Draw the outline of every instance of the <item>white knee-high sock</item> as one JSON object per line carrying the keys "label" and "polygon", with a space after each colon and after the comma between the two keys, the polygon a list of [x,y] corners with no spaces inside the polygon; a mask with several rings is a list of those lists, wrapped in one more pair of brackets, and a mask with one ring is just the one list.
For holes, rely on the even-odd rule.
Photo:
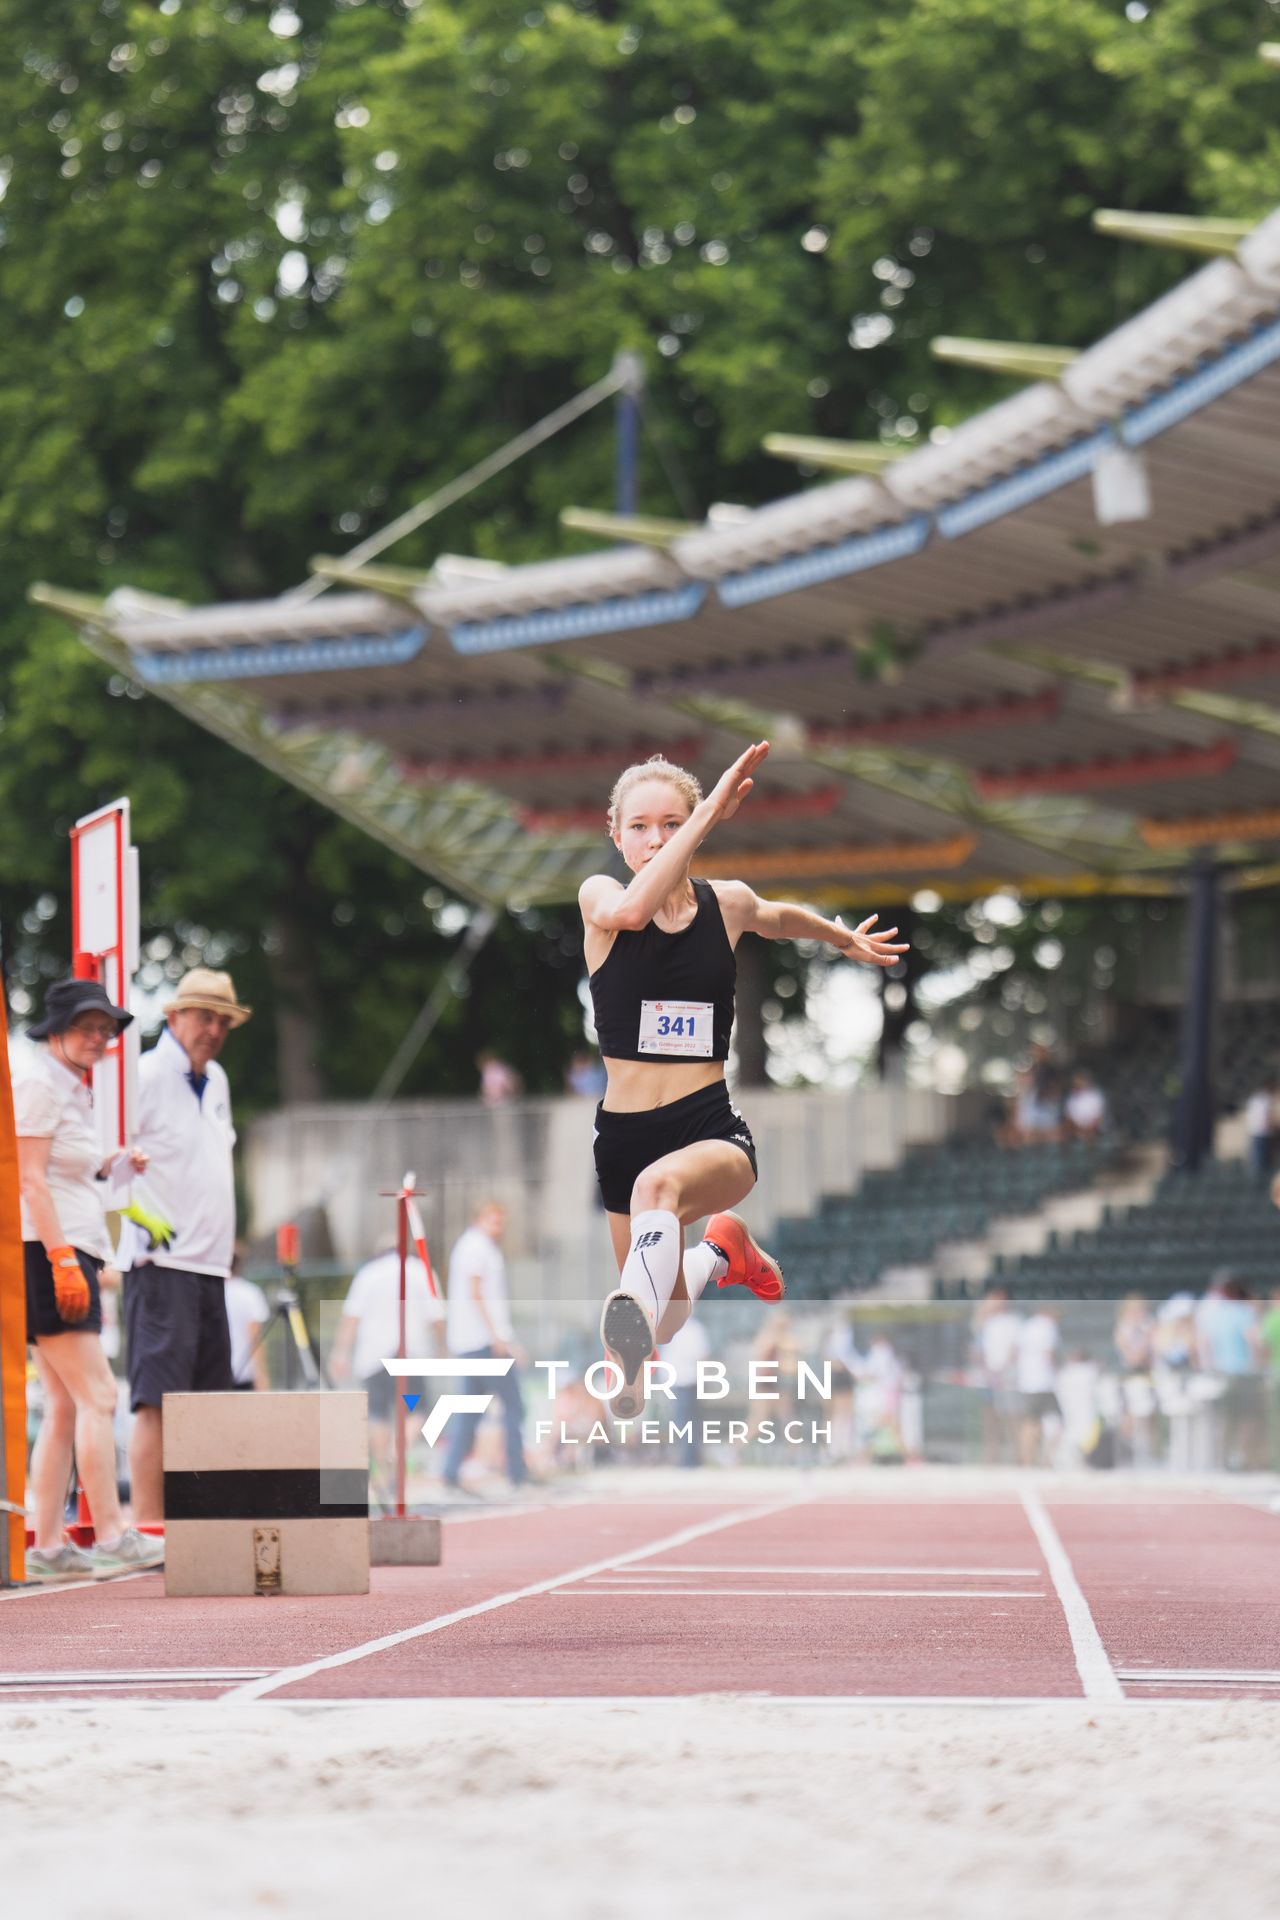
{"label": "white knee-high sock", "polygon": [[654,1209],[633,1215],[631,1221],[631,1247],[619,1278],[619,1288],[639,1301],[656,1328],[668,1306],[681,1270],[682,1235],[678,1218],[671,1212]]}
{"label": "white knee-high sock", "polygon": [[697,1301],[705,1287],[714,1280],[718,1281],[729,1269],[729,1261],[719,1248],[704,1240],[684,1253],[683,1270],[685,1285],[691,1304]]}

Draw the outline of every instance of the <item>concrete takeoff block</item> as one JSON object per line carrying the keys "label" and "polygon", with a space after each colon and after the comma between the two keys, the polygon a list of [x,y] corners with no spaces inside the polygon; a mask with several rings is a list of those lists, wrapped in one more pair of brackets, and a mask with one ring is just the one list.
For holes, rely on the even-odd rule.
{"label": "concrete takeoff block", "polygon": [[369,1592],[367,1399],[365,1393],[233,1393],[164,1395],[165,1593],[173,1595],[360,1594]]}
{"label": "concrete takeoff block", "polygon": [[373,1565],[400,1565],[433,1566],[441,1564],[442,1555],[441,1520],[435,1516],[383,1516],[370,1520],[370,1560]]}

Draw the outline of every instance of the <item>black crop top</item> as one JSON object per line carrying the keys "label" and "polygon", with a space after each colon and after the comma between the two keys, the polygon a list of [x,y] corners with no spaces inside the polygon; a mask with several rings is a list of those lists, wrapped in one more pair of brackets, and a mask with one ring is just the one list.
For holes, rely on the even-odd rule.
{"label": "black crop top", "polygon": [[689,925],[676,933],[664,932],[652,922],[638,931],[618,930],[608,955],[589,980],[600,1054],[619,1060],[727,1059],[735,1007],[736,962],[713,886],[705,880],[692,881],[698,909]]}

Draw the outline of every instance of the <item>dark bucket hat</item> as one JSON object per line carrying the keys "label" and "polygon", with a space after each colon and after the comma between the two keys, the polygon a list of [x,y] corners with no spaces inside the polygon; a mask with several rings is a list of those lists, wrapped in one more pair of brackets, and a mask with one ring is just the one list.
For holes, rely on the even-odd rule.
{"label": "dark bucket hat", "polygon": [[92,1010],[106,1013],[116,1022],[119,1032],[131,1024],[134,1016],[127,1011],[114,1005],[101,984],[97,980],[71,978],[53,983],[46,991],[44,1017],[27,1028],[28,1038],[41,1039],[66,1031],[81,1013]]}

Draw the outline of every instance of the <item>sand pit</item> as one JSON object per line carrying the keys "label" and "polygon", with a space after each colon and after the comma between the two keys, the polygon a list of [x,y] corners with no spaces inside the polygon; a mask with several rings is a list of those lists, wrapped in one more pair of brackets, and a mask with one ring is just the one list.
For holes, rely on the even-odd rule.
{"label": "sand pit", "polygon": [[523,1920],[683,1920],[684,1915],[946,1916],[948,1920],[1023,1914],[1090,1920],[1110,1912],[1162,1916],[1228,1911],[1238,1920],[1275,1912],[1269,1832],[1280,1782],[1275,1708],[1251,1703],[872,1708],[718,1698],[626,1703],[429,1701],[330,1707],[136,1705],[0,1708],[0,1829],[7,1911],[42,1910],[103,1920],[202,1919],[267,1911],[340,1920],[372,1909],[517,1915]]}

